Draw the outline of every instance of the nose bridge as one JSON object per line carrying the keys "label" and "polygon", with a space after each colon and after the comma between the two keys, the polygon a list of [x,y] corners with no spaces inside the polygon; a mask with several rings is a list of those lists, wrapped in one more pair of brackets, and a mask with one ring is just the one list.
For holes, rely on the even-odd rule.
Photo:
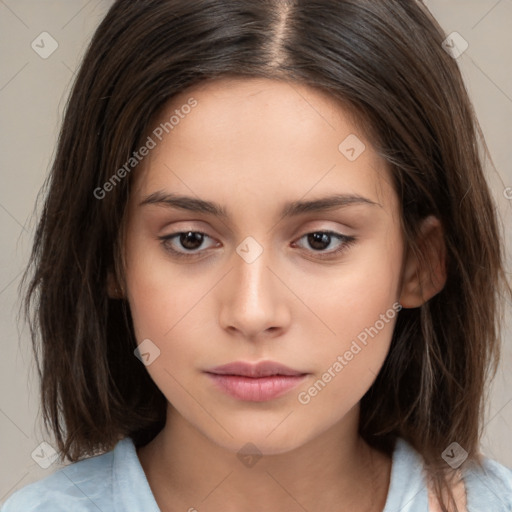
{"label": "nose bridge", "polygon": [[234,280],[235,280],[236,294],[242,302],[255,307],[263,307],[266,299],[272,295],[271,273],[268,267],[272,265],[270,260],[271,252],[268,248],[264,248],[254,237],[248,236],[240,243],[236,249]]}
{"label": "nose bridge", "polygon": [[282,302],[283,297],[278,288],[278,281],[270,269],[274,266],[272,262],[272,252],[264,247],[252,237],[248,237],[239,244],[233,257],[233,263],[234,267],[227,282],[222,309],[221,321],[224,328],[236,329],[248,337],[271,328],[282,327],[289,315],[282,315],[286,308]]}

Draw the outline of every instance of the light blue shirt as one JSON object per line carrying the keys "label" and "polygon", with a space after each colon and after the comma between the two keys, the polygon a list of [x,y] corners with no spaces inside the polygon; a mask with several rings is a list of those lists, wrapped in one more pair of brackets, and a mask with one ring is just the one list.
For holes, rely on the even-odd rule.
{"label": "light blue shirt", "polygon": [[[160,510],[155,500],[131,439],[125,438],[117,443],[113,451],[70,464],[39,481],[30,484],[13,493],[4,504],[0,512],[156,512]],[[404,440],[398,438],[393,455],[390,485],[384,512],[428,512],[428,493],[422,470],[422,460],[419,454]],[[483,470],[470,469],[464,471],[464,482],[466,489],[468,512],[512,512],[512,470],[492,460],[485,458]],[[198,501],[190,506],[200,512],[202,504]]]}

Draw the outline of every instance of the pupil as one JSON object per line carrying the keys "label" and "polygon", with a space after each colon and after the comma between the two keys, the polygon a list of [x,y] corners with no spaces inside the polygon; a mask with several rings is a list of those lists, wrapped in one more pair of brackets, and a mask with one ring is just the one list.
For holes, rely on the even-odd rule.
{"label": "pupil", "polygon": [[180,242],[184,248],[192,250],[199,248],[203,240],[203,235],[200,233],[191,232],[187,232],[180,235]]}
{"label": "pupil", "polygon": [[324,245],[328,246],[329,244],[330,239],[330,235],[329,235],[325,233],[315,233],[308,235],[308,243],[309,241],[311,247],[315,249],[325,249]]}

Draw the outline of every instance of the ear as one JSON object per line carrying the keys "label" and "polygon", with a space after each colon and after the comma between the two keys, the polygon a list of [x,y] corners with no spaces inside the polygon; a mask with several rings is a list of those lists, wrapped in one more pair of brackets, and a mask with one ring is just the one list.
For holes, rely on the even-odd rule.
{"label": "ear", "polygon": [[116,278],[113,273],[114,272],[109,271],[107,275],[107,293],[109,298],[114,299],[124,299],[124,293],[122,289],[119,285]]}
{"label": "ear", "polygon": [[400,303],[404,308],[415,308],[421,306],[440,291],[444,287],[446,280],[446,268],[445,264],[446,250],[444,239],[444,234],[440,220],[433,216],[428,216],[422,223],[417,241],[419,252],[422,256],[421,260],[414,255],[411,250],[407,250],[403,270]]}

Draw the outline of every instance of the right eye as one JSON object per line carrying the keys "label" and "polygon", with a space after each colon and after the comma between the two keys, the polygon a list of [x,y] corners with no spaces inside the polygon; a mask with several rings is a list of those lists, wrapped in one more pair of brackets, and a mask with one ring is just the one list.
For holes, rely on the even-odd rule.
{"label": "right eye", "polygon": [[191,231],[182,231],[158,237],[166,251],[175,256],[179,257],[190,258],[198,256],[201,251],[198,251],[206,238],[212,238],[202,232],[195,231],[189,230]]}

